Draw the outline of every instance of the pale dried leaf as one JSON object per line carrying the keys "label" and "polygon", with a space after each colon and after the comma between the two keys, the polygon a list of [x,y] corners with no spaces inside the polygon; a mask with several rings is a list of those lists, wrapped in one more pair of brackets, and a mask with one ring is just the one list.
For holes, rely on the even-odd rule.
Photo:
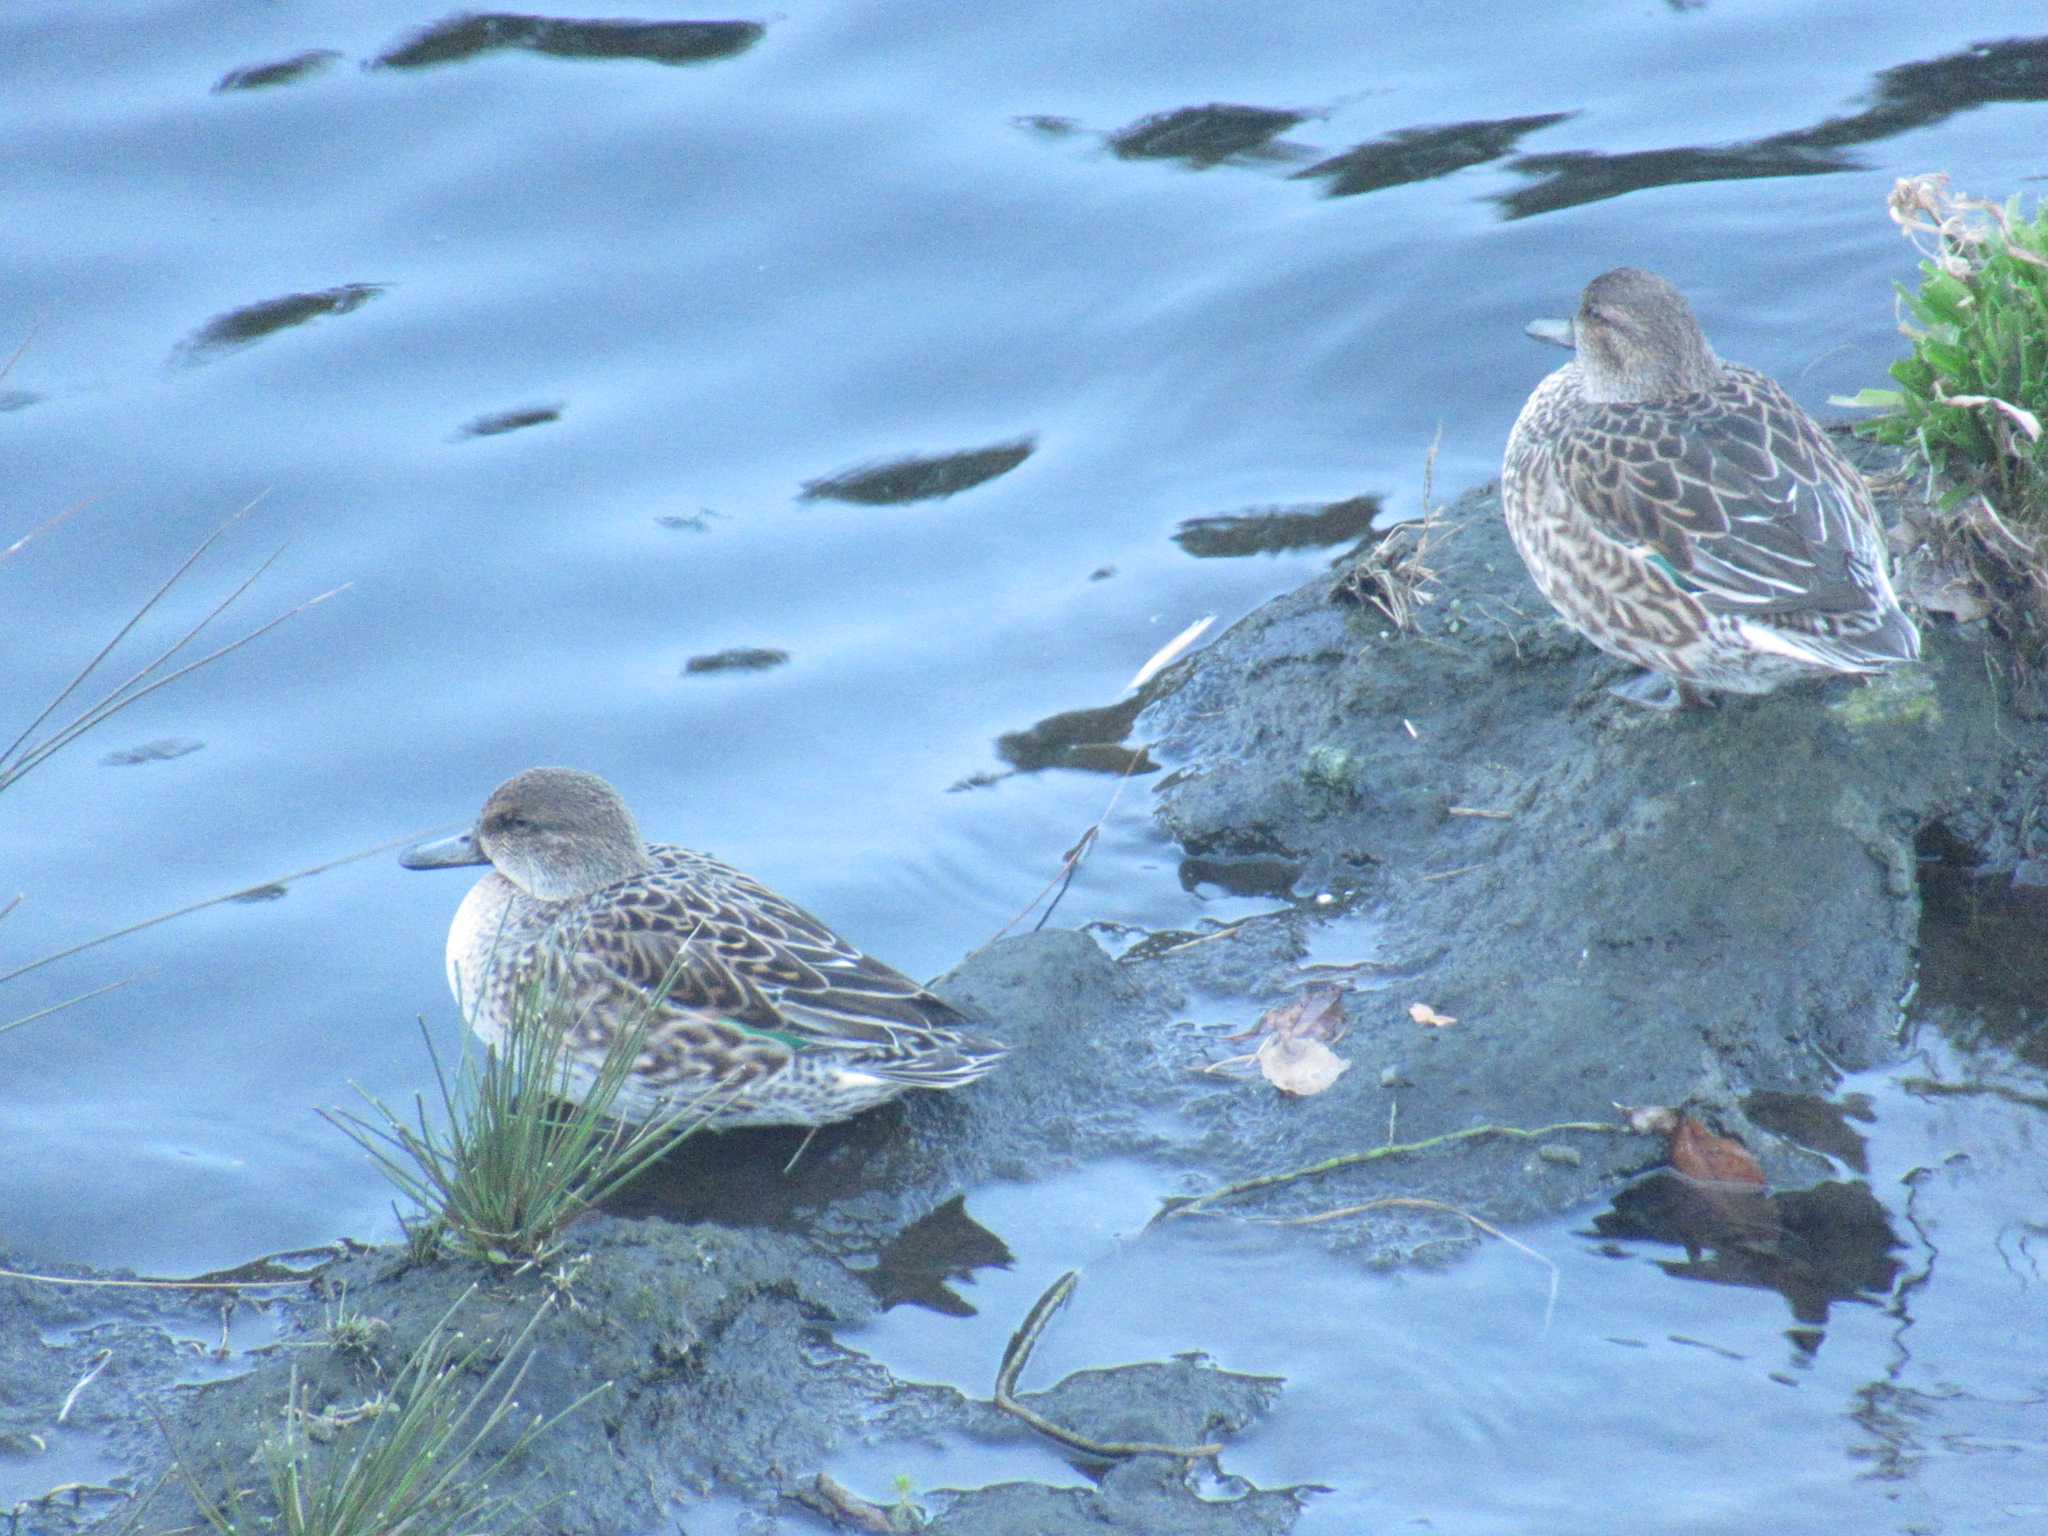
{"label": "pale dried leaf", "polygon": [[1295,1036],[1270,1035],[1258,1051],[1259,1066],[1266,1079],[1283,1092],[1297,1096],[1311,1096],[1326,1091],[1351,1065],[1319,1040]]}
{"label": "pale dried leaf", "polygon": [[1429,1004],[1421,1002],[1411,1004],[1408,1011],[1411,1019],[1419,1025],[1432,1028],[1441,1028],[1453,1025],[1458,1021],[1456,1017],[1443,1014]]}
{"label": "pale dried leaf", "polygon": [[1213,614],[1195,621],[1157,651],[1137,672],[1126,686],[1126,692],[1141,688],[1197,641],[1216,620]]}
{"label": "pale dried leaf", "polygon": [[1619,1111],[1627,1128],[1639,1134],[1654,1134],[1669,1137],[1677,1128],[1681,1113],[1671,1106],[1633,1106],[1616,1103],[1614,1107]]}
{"label": "pale dried leaf", "polygon": [[2039,441],[2042,433],[2040,421],[2034,413],[1997,397],[1977,394],[1942,395],[1944,402],[1952,405],[1974,407],[1990,406],[2000,411],[2015,423],[2031,441]]}

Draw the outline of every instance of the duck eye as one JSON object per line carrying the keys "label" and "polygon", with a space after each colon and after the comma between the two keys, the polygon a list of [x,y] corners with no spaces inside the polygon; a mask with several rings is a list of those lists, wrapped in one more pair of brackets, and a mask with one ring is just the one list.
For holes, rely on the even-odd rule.
{"label": "duck eye", "polygon": [[483,830],[489,833],[496,834],[525,829],[531,825],[525,817],[513,812],[502,812],[488,819]]}

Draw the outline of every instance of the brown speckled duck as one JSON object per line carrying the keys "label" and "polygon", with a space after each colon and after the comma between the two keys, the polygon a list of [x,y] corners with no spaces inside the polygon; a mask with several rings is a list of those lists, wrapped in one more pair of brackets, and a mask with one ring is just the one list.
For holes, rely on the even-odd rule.
{"label": "brown speckled duck", "polygon": [[966,1032],[964,1016],[913,980],[855,948],[803,910],[717,859],[678,846],[643,843],[633,816],[612,785],[589,773],[543,766],[518,774],[491,793],[472,832],[414,848],[401,861],[412,869],[491,864],[460,905],[447,940],[448,981],[472,1029],[489,1044],[503,1042],[530,988],[550,995],[578,1021],[567,1042],[570,1094],[586,1095],[617,1033],[647,1018],[645,1046],[615,1104],[616,1114],[635,1121],[691,1106],[709,1127],[788,1124],[812,1126],[840,1120],[915,1088],[950,1089],[980,1078],[1004,1053],[1004,1047]]}
{"label": "brown speckled duck", "polygon": [[1722,361],[1707,343],[1686,300],[1669,282],[1647,271],[1623,266],[1590,282],[1574,322],[1532,324],[1530,334],[1574,348],[1577,356],[1537,385],[1507,440],[1501,496],[1511,535],[1537,585],[1562,616],[1600,649],[1650,671],[1613,691],[1634,702],[1664,709],[1702,703],[1705,689],[1760,694],[1789,681],[1841,673],[1872,673],[1919,655],[1918,631],[1897,603],[1886,570],[1882,532],[1862,478],[1781,386],[1757,371]]}

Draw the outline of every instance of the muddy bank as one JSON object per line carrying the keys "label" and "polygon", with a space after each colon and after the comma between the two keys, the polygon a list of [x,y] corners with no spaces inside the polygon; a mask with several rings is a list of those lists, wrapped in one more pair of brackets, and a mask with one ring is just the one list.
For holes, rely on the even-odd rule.
{"label": "muddy bank", "polygon": [[[394,1250],[352,1254],[224,1328],[219,1297],[0,1282],[0,1464],[14,1488],[75,1490],[22,1506],[18,1530],[69,1530],[130,1518],[125,1497],[163,1479],[174,1445],[215,1486],[260,1484],[251,1449],[278,1426],[291,1373],[315,1413],[360,1405],[459,1295],[472,1336],[505,1339],[549,1299],[520,1401],[543,1414],[613,1384],[534,1449],[526,1469],[559,1531],[726,1530],[706,1500],[739,1501],[776,1528],[819,1529],[816,1476],[837,1448],[901,1437],[1033,1438],[984,1397],[903,1380],[836,1339],[888,1304],[965,1307],[956,1285],[1009,1253],[957,1197],[994,1180],[1029,1181],[1108,1158],[1138,1160],[1185,1196],[1348,1154],[1497,1127],[1611,1124],[1613,1103],[1699,1102],[1750,1140],[1777,1184],[1814,1185],[1843,1162],[1806,1106],[1844,1071],[1890,1057],[1914,975],[1922,855],[2017,862],[2044,755],[2043,730],[2004,701],[1984,636],[1929,626],[1924,665],[1873,684],[1839,683],[1671,718],[1632,711],[1601,692],[1618,670],[1562,627],[1528,584],[1487,491],[1449,510],[1416,634],[1399,634],[1374,607],[1333,603],[1327,577],[1266,605],[1157,681],[1132,733],[1167,770],[1148,785],[1190,885],[1264,897],[1264,914],[1195,932],[1139,936],[1057,931],[1007,939],[967,959],[938,985],[1015,1048],[1002,1069],[966,1092],[891,1107],[817,1135],[747,1131],[687,1144],[606,1216],[589,1219],[552,1273],[505,1276],[453,1264],[409,1268]],[[1185,1358],[1077,1372],[1026,1402],[1087,1436],[1223,1445],[1213,1459],[1069,1457],[1086,1483],[913,1491],[933,1531],[1285,1532],[1300,1495],[1232,1478],[1230,1443],[1284,1387]],[[1476,1138],[1255,1190],[1230,1208],[1271,1217],[1418,1195],[1511,1223],[1608,1199],[1664,1153],[1655,1139],[1588,1127],[1525,1140]],[[1296,997],[1307,964],[1343,967],[1346,1072],[1312,1098],[1201,1070],[1247,1047],[1226,1038]],[[1439,1254],[1472,1240],[1462,1224],[1418,1210],[1376,1210],[1301,1233],[1379,1263]],[[348,1308],[386,1325],[366,1355],[322,1343],[344,1286]],[[1884,1289],[1889,1238],[1880,1214],[1843,1293]],[[170,1481],[137,1528],[189,1525],[190,1498]],[[1840,1230],[1860,1184],[1813,1197],[1813,1227]],[[1802,1240],[1798,1206],[1769,1215],[1781,1247]]]}

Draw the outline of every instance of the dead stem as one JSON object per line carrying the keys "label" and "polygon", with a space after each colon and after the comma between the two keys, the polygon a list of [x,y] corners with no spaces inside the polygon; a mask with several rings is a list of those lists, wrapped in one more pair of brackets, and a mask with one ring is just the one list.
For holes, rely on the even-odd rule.
{"label": "dead stem", "polygon": [[105,1368],[112,1358],[113,1352],[111,1348],[102,1348],[94,1358],[91,1368],[68,1392],[55,1418],[55,1422],[60,1425],[66,1422],[81,1393]]}
{"label": "dead stem", "polygon": [[1544,1265],[1550,1274],[1544,1324],[1546,1332],[1552,1321],[1559,1290],[1559,1267],[1545,1255],[1470,1212],[1448,1203],[1421,1197],[1389,1196],[1354,1205],[1292,1218],[1273,1218],[1267,1224],[1278,1226],[1301,1226],[1314,1225],[1390,1208],[1404,1208],[1434,1211],[1456,1217]]}
{"label": "dead stem", "polygon": [[[408,835],[292,873],[163,913],[44,956],[0,975],[1,985],[52,963],[172,920],[273,887],[279,887],[421,840],[419,835]],[[445,826],[435,831],[453,830]]]}
{"label": "dead stem", "polygon": [[1256,1191],[1400,1156],[1411,1155],[1465,1141],[1492,1138],[1534,1140],[1565,1131],[1612,1135],[1634,1134],[1625,1127],[1605,1122],[1562,1122],[1532,1129],[1497,1125],[1469,1127],[1415,1142],[1385,1145],[1358,1152],[1341,1154],[1301,1168],[1236,1181],[1199,1196],[1168,1200],[1148,1225],[1170,1218],[1205,1212],[1224,1201]]}
{"label": "dead stem", "polygon": [[996,1406],[1066,1447],[1104,1459],[1122,1459],[1142,1455],[1158,1455],[1181,1459],[1199,1459],[1220,1454],[1222,1447],[1219,1443],[1185,1447],[1145,1442],[1108,1442],[1095,1440],[1051,1421],[1018,1401],[1014,1394],[1015,1384],[1051,1317],[1067,1302],[1078,1281],[1078,1271],[1067,1271],[1039,1299],[1007,1345],[993,1392]]}
{"label": "dead stem", "polygon": [[207,1280],[182,1281],[133,1279],[104,1279],[56,1276],[0,1268],[0,1279],[15,1280],[36,1284],[85,1288],[193,1291],[225,1291],[234,1292],[306,1285],[312,1283],[312,1275],[301,1278],[266,1281],[242,1281],[238,1282]]}

